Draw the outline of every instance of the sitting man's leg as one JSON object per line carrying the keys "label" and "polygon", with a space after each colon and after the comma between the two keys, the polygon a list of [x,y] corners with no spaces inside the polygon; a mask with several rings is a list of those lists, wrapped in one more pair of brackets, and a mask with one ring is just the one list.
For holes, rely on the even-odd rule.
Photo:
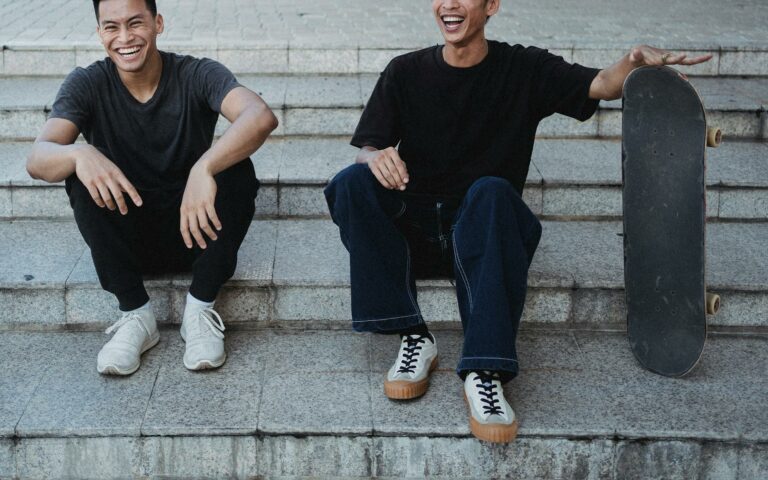
{"label": "sitting man's leg", "polygon": [[418,306],[410,247],[405,237],[394,223],[404,213],[406,206],[398,194],[381,186],[366,164],[355,164],[341,171],[326,188],[325,193],[333,221],[339,226],[341,239],[349,253],[353,328],[359,332],[401,334],[401,345],[397,360],[387,374],[384,391],[389,398],[398,399],[415,398],[424,394],[428,386],[429,373],[437,367],[437,350],[433,337],[429,334]]}
{"label": "sitting man's leg", "polygon": [[[235,273],[238,252],[252,222],[255,209],[254,202],[259,186],[250,160],[244,160],[215,176],[217,187],[215,209],[222,225],[222,230],[217,232],[218,239],[214,241],[209,240],[204,250],[194,246],[195,259],[192,266],[193,277],[182,319],[181,334],[186,343],[184,358],[185,367],[192,370],[220,367],[226,360],[224,345],[224,325],[220,316],[213,308],[215,300],[222,286]],[[186,249],[178,232],[179,224],[178,207],[176,213],[176,229],[178,243],[181,249]]]}
{"label": "sitting man's leg", "polygon": [[483,177],[474,183],[465,197],[453,233],[454,263],[458,298],[465,338],[463,352],[457,371],[465,382],[465,392],[470,410],[470,426],[474,435],[484,440],[498,442],[508,442],[515,438],[518,424],[514,412],[503,396],[502,384],[518,375],[518,364],[515,343],[526,295],[528,269],[541,235],[541,225],[508,181],[495,177]]}
{"label": "sitting man's leg", "polygon": [[102,374],[130,375],[139,368],[141,354],[156,345],[160,339],[153,310],[143,283],[140,258],[138,254],[139,234],[137,225],[141,220],[141,210],[129,202],[129,213],[123,217],[118,210],[113,211],[97,206],[87,189],[74,174],[66,182],[67,191],[78,227],[90,249],[101,287],[117,297],[122,315],[120,320],[107,329],[107,333],[117,332],[100,351],[97,358],[97,370]]}

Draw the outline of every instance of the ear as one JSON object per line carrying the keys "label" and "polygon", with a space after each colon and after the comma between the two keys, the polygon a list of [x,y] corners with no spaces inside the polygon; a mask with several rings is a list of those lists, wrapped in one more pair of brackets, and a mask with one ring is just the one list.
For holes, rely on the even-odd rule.
{"label": "ear", "polygon": [[163,33],[164,27],[164,20],[162,15],[158,13],[155,18],[156,28],[157,34],[159,34]]}
{"label": "ear", "polygon": [[487,17],[490,17],[494,15],[499,11],[500,5],[500,0],[488,0],[486,4],[485,12]]}

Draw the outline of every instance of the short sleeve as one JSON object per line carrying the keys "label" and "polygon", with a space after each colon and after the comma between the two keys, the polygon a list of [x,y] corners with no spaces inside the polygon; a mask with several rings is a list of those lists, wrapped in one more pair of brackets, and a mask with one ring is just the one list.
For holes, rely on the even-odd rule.
{"label": "short sleeve", "polygon": [[224,99],[229,92],[235,88],[241,86],[232,72],[222,64],[213,60],[202,58],[199,62],[194,74],[193,81],[196,95],[214,111],[220,113],[222,104]]}
{"label": "short sleeve", "polygon": [[588,119],[596,112],[599,100],[589,99],[589,90],[592,82],[600,70],[566,62],[563,58],[550,53],[546,50],[536,49],[538,56],[534,77],[533,89],[536,108],[542,118],[558,113],[583,121]]}
{"label": "short sleeve", "polygon": [[399,93],[395,77],[395,65],[393,60],[381,74],[366,106],[350,143],[359,148],[368,146],[380,149],[396,146],[401,141],[398,109]]}
{"label": "short sleeve", "polygon": [[69,74],[59,89],[50,114],[48,118],[59,118],[68,120],[75,124],[79,131],[82,132],[86,129],[90,119],[92,103],[91,102],[94,96],[91,92],[91,83],[89,79],[87,71],[83,68],[78,67]]}

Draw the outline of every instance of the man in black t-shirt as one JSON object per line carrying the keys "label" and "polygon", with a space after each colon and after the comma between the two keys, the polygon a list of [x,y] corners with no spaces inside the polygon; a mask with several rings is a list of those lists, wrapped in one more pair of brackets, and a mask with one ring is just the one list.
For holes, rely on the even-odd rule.
{"label": "man in black t-shirt", "polygon": [[[129,375],[139,368],[141,355],[160,341],[155,318],[142,278],[144,274],[192,270],[193,276],[182,319],[181,335],[186,343],[183,364],[190,370],[220,367],[225,361],[224,324],[213,306],[220,287],[234,274],[238,251],[251,223],[259,184],[249,158],[277,126],[277,119],[258,95],[240,85],[230,71],[215,61],[160,52],[155,43],[165,24],[153,0],[93,0],[99,35],[108,57],[71,73],[61,87],[48,120],[30,152],[27,167],[31,176],[51,182],[64,181],[79,229],[89,247],[102,288],[116,295],[123,317],[106,331],[116,332],[98,354],[97,369],[102,374]],[[219,113],[233,124],[215,145],[211,146]],[[88,144],[74,143],[81,133]]]}
{"label": "man in black t-shirt", "polygon": [[356,163],[337,174],[325,191],[332,218],[339,227],[342,241],[349,251],[353,325],[356,330],[401,335],[399,355],[384,379],[385,394],[391,399],[410,399],[424,394],[438,357],[435,338],[428,330],[416,301],[415,278],[442,275],[454,277],[465,340],[457,371],[462,378],[470,414],[470,429],[478,439],[507,443],[516,437],[518,421],[503,395],[502,384],[516,376],[519,370],[515,343],[526,294],[527,272],[541,235],[541,224],[521,199],[539,121],[556,112],[584,121],[593,115],[600,99],[620,98],[624,80],[631,70],[642,65],[693,64],[709,60],[709,56],[690,59],[648,46],[638,46],[611,67],[601,71],[570,63],[541,49],[485,40],[485,22],[499,10],[500,0],[432,0],[432,10],[446,43],[394,58],[381,75],[350,143],[360,148]]}

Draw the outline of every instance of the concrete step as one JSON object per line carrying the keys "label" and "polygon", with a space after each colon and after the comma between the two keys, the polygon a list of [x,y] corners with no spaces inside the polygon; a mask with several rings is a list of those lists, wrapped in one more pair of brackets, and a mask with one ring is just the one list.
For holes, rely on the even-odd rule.
{"label": "concrete step", "polygon": [[[279,136],[288,135],[352,135],[364,106],[377,80],[377,75],[361,75],[321,76],[271,76],[243,75],[238,78],[245,85],[262,95],[275,112],[281,124],[273,135]],[[711,124],[720,126],[729,138],[768,138],[766,111],[768,104],[768,78],[697,78],[692,81],[702,94]],[[31,139],[36,137],[44,123],[63,77],[0,77],[0,140]],[[579,122],[560,115],[555,115],[544,120],[538,130],[539,137],[618,137],[621,133],[620,101],[603,102],[598,113],[586,122]],[[218,135],[226,129],[227,122],[222,119],[217,127]]]}
{"label": "concrete step", "polygon": [[[249,327],[270,326],[283,329],[328,328],[348,328],[350,324],[349,277],[348,257],[338,237],[336,226],[326,220],[255,220],[241,250],[237,271],[220,295],[217,308],[228,323]],[[117,306],[113,297],[100,289],[89,253],[73,221],[21,221],[0,223],[0,304],[4,305],[0,330],[24,330],[101,329],[116,320]],[[530,271],[528,296],[523,321],[527,328],[555,327],[624,329],[626,316],[624,295],[622,225],[618,222],[567,222],[545,221],[543,237]],[[723,305],[719,315],[709,318],[709,324],[717,331],[765,332],[768,326],[768,223],[719,223],[708,226],[708,259],[707,278],[709,290],[722,294]],[[433,324],[456,328],[460,325],[454,288],[446,278],[418,281],[419,304],[426,318]],[[164,323],[178,323],[190,278],[185,274],[149,278],[146,282],[158,317]]]}
{"label": "concrete step", "polygon": [[[536,142],[524,196],[527,203],[536,214],[545,219],[573,220],[580,219],[620,219],[622,215],[621,178],[621,144],[615,140],[565,139],[541,139]],[[321,190],[337,172],[354,161],[357,150],[349,145],[346,137],[319,138],[315,137],[272,138],[253,158],[255,169],[262,183],[257,202],[257,217],[310,217],[327,216],[327,207]],[[768,221],[768,142],[727,141],[719,149],[708,149],[708,216],[711,221]],[[31,144],[27,142],[0,143],[0,219],[71,218],[72,214],[62,184],[49,184],[30,179],[23,165]]]}
{"label": "concrete step", "polygon": [[383,378],[397,351],[397,338],[338,332],[227,332],[228,361],[220,370],[204,373],[188,372],[182,365],[183,344],[176,329],[163,329],[161,343],[143,356],[143,365],[135,375],[120,379],[101,376],[95,372],[95,357],[107,336],[95,333],[0,333],[0,359],[5,367],[0,384],[0,476],[4,478],[370,478],[592,478],[737,479],[753,480],[768,477],[768,376],[768,336],[711,335],[698,368],[684,379],[664,378],[645,371],[634,360],[623,335],[594,332],[524,332],[518,340],[521,374],[504,389],[520,421],[519,439],[508,445],[491,446],[470,437],[461,383],[453,371],[463,345],[460,332],[435,331],[442,362],[425,397],[411,402],[392,402],[383,397]]}

